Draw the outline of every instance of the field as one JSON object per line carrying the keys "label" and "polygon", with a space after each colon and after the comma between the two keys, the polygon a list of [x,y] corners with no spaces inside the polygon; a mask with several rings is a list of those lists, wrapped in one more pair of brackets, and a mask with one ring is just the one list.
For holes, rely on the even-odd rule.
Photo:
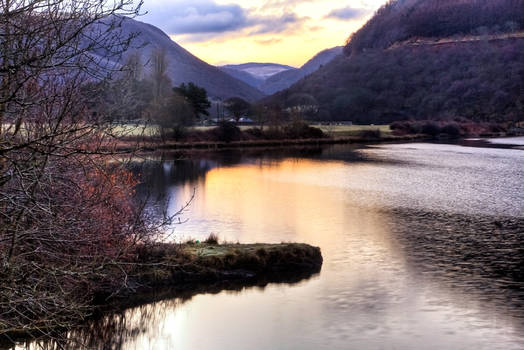
{"label": "field", "polygon": [[389,125],[316,125],[314,124],[310,126],[321,128],[320,129],[328,135],[335,138],[339,138],[355,136],[359,136],[360,133],[364,131],[370,131],[379,130],[383,136],[387,136],[391,134],[391,129],[390,131]]}
{"label": "field", "polygon": [[[363,131],[376,130],[380,130],[382,135],[387,136],[391,134],[391,131],[388,125],[322,125],[312,124],[311,126],[319,128],[328,135],[335,138],[339,138],[357,136]],[[129,136],[153,136],[158,135],[159,131],[158,127],[151,125],[143,126],[145,125],[137,125],[127,124],[125,125],[116,126],[113,131],[116,135]],[[204,131],[214,128],[216,126],[196,126],[189,129],[193,130]],[[256,127],[254,124],[249,126],[240,126],[240,129],[244,130]]]}
{"label": "field", "polygon": [[[335,138],[341,138],[354,136],[358,136],[362,131],[379,130],[383,136],[391,136],[391,131],[388,125],[329,125],[311,124],[311,126],[319,128],[329,136]],[[150,137],[159,135],[159,129],[156,125],[140,124],[117,124],[110,127],[107,132],[117,136],[130,137],[141,136]],[[215,126],[196,126],[189,129],[192,130],[205,131],[215,128]],[[3,126],[5,130],[14,130],[13,125],[6,123]],[[256,125],[240,126],[240,130],[245,130],[256,127]]]}

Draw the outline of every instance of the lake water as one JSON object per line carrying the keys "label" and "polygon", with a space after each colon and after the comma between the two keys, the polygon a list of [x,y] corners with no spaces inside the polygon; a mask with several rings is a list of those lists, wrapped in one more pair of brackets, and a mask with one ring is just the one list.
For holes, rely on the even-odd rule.
{"label": "lake water", "polygon": [[170,299],[135,308],[101,322],[98,326],[109,334],[90,340],[101,349],[110,339],[115,349],[449,349],[524,349],[524,151],[519,148],[524,138],[518,138],[502,148],[500,140],[491,147],[484,141],[473,148],[461,145],[414,143],[362,147],[334,146],[318,149],[225,152],[184,160],[146,161],[138,167],[146,184],[140,190],[149,193],[153,210],[175,212],[195,193],[193,201],[181,218],[189,221],[175,227],[170,239],[204,238],[211,232],[230,242],[304,242],[321,247],[325,262],[320,273],[298,283],[284,283]]}

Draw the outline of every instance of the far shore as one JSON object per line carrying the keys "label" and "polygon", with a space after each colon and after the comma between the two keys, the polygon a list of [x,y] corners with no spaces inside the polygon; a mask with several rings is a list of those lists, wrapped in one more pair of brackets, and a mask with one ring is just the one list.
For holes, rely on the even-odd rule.
{"label": "far shore", "polygon": [[450,138],[445,135],[437,138],[422,134],[414,134],[398,136],[394,135],[386,135],[378,137],[360,136],[339,137],[333,138],[328,137],[315,139],[293,139],[271,140],[257,140],[222,142],[218,141],[183,142],[169,141],[163,142],[159,140],[149,139],[139,140],[130,138],[119,140],[116,146],[117,152],[140,152],[147,153],[159,151],[207,151],[250,148],[272,148],[331,145],[340,144],[374,144],[408,142],[435,141],[463,140],[471,137],[492,138],[500,138],[520,135],[501,133],[492,133],[488,134],[466,136]]}
{"label": "far shore", "polygon": [[485,124],[423,121],[396,122],[390,125],[339,125],[309,124],[300,121],[272,129],[268,127],[239,125],[231,124],[224,129],[220,126],[194,126],[182,130],[178,139],[171,133],[162,135],[157,127],[153,125],[118,125],[111,131],[116,137],[115,142],[116,150],[120,152],[141,152],[146,153],[160,151],[206,151],[251,148],[260,148],[314,146],[337,144],[371,144],[407,142],[459,140],[472,137],[493,138],[524,135],[524,129],[520,127],[511,127],[501,124]]}
{"label": "far shore", "polygon": [[180,150],[218,150],[243,148],[278,147],[308,146],[338,144],[359,144],[380,143],[405,142],[425,140],[429,139],[427,135],[407,135],[403,136],[363,137],[357,136],[337,138],[299,139],[265,140],[258,140],[222,142],[218,141],[188,142],[181,142],[171,141],[163,142],[156,140],[139,141],[130,139],[119,141],[116,147],[117,151],[124,152],[138,151],[145,152],[161,151]]}

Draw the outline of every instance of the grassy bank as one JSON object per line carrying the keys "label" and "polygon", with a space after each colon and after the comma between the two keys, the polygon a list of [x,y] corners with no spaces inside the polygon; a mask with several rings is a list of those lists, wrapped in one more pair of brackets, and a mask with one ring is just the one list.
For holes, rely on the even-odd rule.
{"label": "grassy bank", "polygon": [[158,151],[187,150],[211,150],[245,148],[293,147],[298,146],[315,146],[333,144],[356,144],[402,142],[429,140],[443,140],[470,137],[500,137],[510,135],[517,128],[509,129],[504,125],[485,123],[468,123],[421,121],[396,122],[391,125],[308,125],[302,122],[292,123],[278,129],[265,128],[239,127],[232,125],[223,130],[219,127],[198,127],[190,128],[185,131],[185,136],[177,140],[170,138],[163,139],[159,136],[125,136],[120,138],[118,145],[119,151],[133,151],[138,149],[145,152]]}
{"label": "grassy bank", "polygon": [[126,139],[118,141],[117,148],[120,151],[140,151],[144,152],[178,150],[211,150],[226,149],[249,148],[285,147],[302,146],[310,146],[336,144],[358,144],[412,141],[428,139],[427,135],[418,134],[414,135],[406,135],[398,136],[389,134],[387,135],[373,135],[359,135],[333,138],[331,137],[315,139],[292,139],[270,140],[258,140],[236,141],[227,142],[215,141],[184,142],[168,141],[163,142],[159,140],[151,139]]}
{"label": "grassy bank", "polygon": [[383,137],[389,137],[393,136],[392,131],[388,125],[334,125],[312,124],[311,127],[316,127],[320,129],[327,135],[332,138],[339,139],[357,137],[362,137],[362,135],[368,132],[378,132]]}
{"label": "grassy bank", "polygon": [[[331,137],[343,137],[358,136],[362,131],[378,130],[385,135],[392,134],[389,125],[336,125],[314,124],[314,123],[310,126],[321,129],[325,133]],[[123,124],[121,125],[115,126],[111,133],[125,137],[136,137],[140,136],[149,137],[160,137],[160,128],[154,125],[143,125]],[[216,126],[195,126],[187,128],[188,131],[206,132],[216,128]],[[255,128],[261,128],[257,125],[240,125],[239,130],[246,131]],[[266,126],[261,129],[270,129]]]}
{"label": "grassy bank", "polygon": [[248,280],[267,275],[298,273],[303,271],[312,272],[318,272],[322,264],[322,256],[319,248],[310,246],[306,244],[288,243],[276,244],[218,244],[214,242],[201,243],[191,242],[183,244],[159,244],[142,249],[138,251],[138,259],[139,263],[131,274],[133,282],[145,289],[163,286],[169,286],[184,285],[194,283],[202,284],[224,280]]}
{"label": "grassy bank", "polygon": [[[189,242],[182,244],[174,244],[160,243],[138,248],[132,263],[128,264],[126,287],[118,290],[109,290],[105,287],[95,292],[90,313],[95,317],[113,312],[118,312],[124,308],[148,303],[167,298],[180,297],[184,299],[203,292],[218,292],[222,290],[237,290],[252,286],[263,286],[269,283],[294,283],[309,277],[320,271],[323,260],[320,249],[306,244],[289,243],[275,244],[219,244],[212,238],[203,243]],[[63,329],[33,328],[28,325],[27,329],[18,329],[0,330],[0,348],[5,344],[11,344],[15,340],[31,339],[55,332],[59,334],[69,331],[69,326]]]}

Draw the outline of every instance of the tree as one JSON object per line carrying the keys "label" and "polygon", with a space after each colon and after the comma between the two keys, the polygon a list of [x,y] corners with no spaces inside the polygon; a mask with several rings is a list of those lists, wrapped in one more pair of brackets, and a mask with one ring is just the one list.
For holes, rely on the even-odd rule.
{"label": "tree", "polygon": [[172,82],[167,75],[168,62],[167,62],[165,50],[161,49],[157,49],[152,52],[151,60],[152,64],[151,80],[153,84],[153,103],[163,103],[166,98],[169,98],[171,91]]}
{"label": "tree", "polygon": [[252,107],[255,123],[260,127],[260,131],[264,129],[264,124],[267,122],[268,118],[268,108],[265,106],[261,104],[257,104]]}
{"label": "tree", "polygon": [[178,87],[174,88],[175,93],[179,94],[184,97],[192,107],[195,115],[197,117],[202,114],[202,115],[209,116],[208,110],[211,106],[209,99],[208,101],[207,91],[191,82],[187,84],[183,83]]}
{"label": "tree", "polygon": [[234,117],[236,121],[237,123],[241,117],[250,110],[251,105],[246,101],[243,99],[239,97],[233,97],[224,101],[224,104],[226,108]]}
{"label": "tree", "polygon": [[118,62],[136,35],[123,33],[120,28],[127,15],[136,15],[139,9],[129,0],[99,0],[57,1],[37,0],[18,1],[4,0],[0,2],[0,133],[0,285],[0,332],[65,327],[85,318],[90,300],[95,293],[126,286],[127,262],[132,261],[134,247],[149,240],[156,227],[135,204],[132,197],[135,180],[114,156],[114,142],[108,115],[102,110],[92,110],[97,97],[88,96],[82,91],[87,83],[103,83],[122,70],[120,64],[110,65],[106,62]]}
{"label": "tree", "polygon": [[181,96],[173,94],[165,106],[162,107],[154,113],[156,122],[160,127],[162,138],[165,140],[170,131],[175,140],[180,139],[183,135],[186,127],[193,125],[195,116],[191,105]]}

